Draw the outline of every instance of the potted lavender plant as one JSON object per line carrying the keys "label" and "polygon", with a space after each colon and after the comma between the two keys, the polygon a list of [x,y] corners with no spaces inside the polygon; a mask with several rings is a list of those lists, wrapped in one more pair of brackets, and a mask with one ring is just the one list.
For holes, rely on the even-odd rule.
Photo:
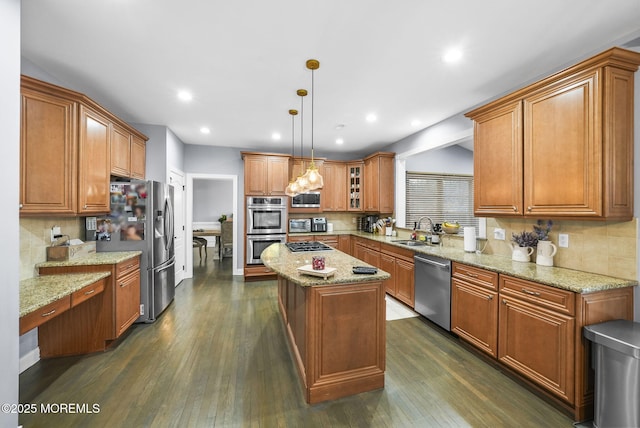
{"label": "potted lavender plant", "polygon": [[547,220],[546,225],[543,220],[538,220],[536,225],[532,226],[537,237],[537,241],[536,264],[546,266],[553,266],[554,263],[553,258],[557,251],[557,247],[552,243],[549,236],[553,223],[551,220]]}
{"label": "potted lavender plant", "polygon": [[512,241],[511,245],[512,251],[512,261],[529,262],[531,254],[533,254],[535,246],[536,248],[538,241],[537,235],[533,232],[523,231],[519,233],[512,233]]}

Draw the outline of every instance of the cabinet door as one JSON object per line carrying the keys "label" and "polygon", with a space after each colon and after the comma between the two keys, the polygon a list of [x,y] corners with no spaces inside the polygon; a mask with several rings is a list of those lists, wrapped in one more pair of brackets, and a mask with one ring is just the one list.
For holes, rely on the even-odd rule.
{"label": "cabinet door", "polygon": [[367,263],[373,266],[378,267],[380,266],[380,254],[379,252],[369,248],[365,248],[364,253],[364,258],[363,260]]}
{"label": "cabinet door", "polygon": [[267,193],[271,195],[284,195],[289,182],[289,178],[288,174],[289,170],[288,164],[289,164],[288,158],[282,157],[271,156],[268,158],[267,179]]}
{"label": "cabinet door", "polygon": [[135,272],[118,279],[115,285],[116,301],[116,322],[117,336],[119,336],[131,325],[132,325],[139,316],[140,300],[140,272],[138,268]]}
{"label": "cabinet door", "polygon": [[110,171],[112,175],[123,177],[129,177],[131,168],[131,141],[129,132],[114,124],[112,127],[110,147],[111,164]]}
{"label": "cabinet door", "polygon": [[574,318],[541,308],[516,299],[500,295],[501,302],[499,312],[499,340],[498,357],[500,361],[571,404],[574,402],[574,347],[575,335],[574,330],[575,322]]}
{"label": "cabinet door", "polygon": [[378,185],[379,165],[376,158],[369,158],[364,161],[364,211],[372,211],[376,212],[379,211],[379,189]]}
{"label": "cabinet door", "polygon": [[268,171],[267,158],[264,156],[246,156],[244,160],[245,175],[244,173],[245,181],[245,195],[257,195],[259,196],[267,194],[267,169]]}
{"label": "cabinet door", "polygon": [[498,356],[498,292],[474,285],[456,278],[452,278],[452,294],[451,323],[452,331],[484,352],[494,357]]}
{"label": "cabinet door", "polygon": [[21,121],[20,208],[20,215],[49,213],[54,214],[74,214],[77,209],[77,147],[76,118],[77,106],[75,102],[32,90],[22,89]]}
{"label": "cabinet door", "polygon": [[347,189],[345,185],[347,178],[347,168],[346,164],[338,162],[324,162],[323,167],[324,188],[322,194],[322,203],[324,211],[347,211]]}
{"label": "cabinet door", "polygon": [[600,101],[599,88],[599,71],[589,71],[561,84],[553,85],[524,99],[524,203],[526,215],[545,216],[577,216],[590,217],[602,215],[602,169],[601,120],[599,110]]}
{"label": "cabinet door", "polygon": [[519,101],[474,118],[474,213],[479,216],[523,216],[523,175],[522,120],[522,111],[521,102]]}
{"label": "cabinet door", "polygon": [[379,160],[378,183],[378,195],[379,204],[378,208],[380,213],[394,213],[394,204],[395,200],[394,196],[395,186],[394,161],[395,163],[394,157],[384,156],[380,156]]}
{"label": "cabinet door", "polygon": [[390,278],[384,281],[385,289],[386,293],[390,294],[391,296],[396,297],[397,293],[397,287],[395,269],[395,263],[396,259],[393,257],[383,253],[380,253],[380,269],[381,269],[391,274]]}
{"label": "cabinet door", "polygon": [[80,214],[104,213],[109,212],[110,155],[110,123],[106,118],[84,106],[80,106],[80,136],[79,149],[78,210]]}
{"label": "cabinet door", "polygon": [[145,140],[135,135],[131,135],[131,146],[130,177],[138,179],[145,179],[146,173],[146,144]]}
{"label": "cabinet door", "polygon": [[[415,306],[414,287],[414,264],[401,259],[395,259],[395,271],[391,271],[389,272],[396,275],[396,297],[403,302],[413,308]],[[381,270],[385,270],[383,266]]]}
{"label": "cabinet door", "polygon": [[364,186],[363,163],[359,162],[360,163],[351,163],[347,165],[347,186],[349,195],[348,196],[349,203],[348,204],[348,211],[363,211],[363,205],[362,200],[364,196],[363,193]]}
{"label": "cabinet door", "polygon": [[350,235],[339,235],[338,248],[338,250],[351,255],[351,239]]}

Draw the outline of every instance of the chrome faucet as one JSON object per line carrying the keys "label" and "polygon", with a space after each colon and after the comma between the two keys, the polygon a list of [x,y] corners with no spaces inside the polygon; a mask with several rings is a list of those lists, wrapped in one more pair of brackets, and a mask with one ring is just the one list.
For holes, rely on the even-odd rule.
{"label": "chrome faucet", "polygon": [[[424,216],[419,218],[417,223],[416,230],[421,230],[421,224],[424,219],[428,220],[429,226],[430,224],[430,229],[428,232],[431,235],[433,235],[434,230],[434,226],[433,222],[431,218],[427,216]],[[426,230],[424,231],[427,232]]]}

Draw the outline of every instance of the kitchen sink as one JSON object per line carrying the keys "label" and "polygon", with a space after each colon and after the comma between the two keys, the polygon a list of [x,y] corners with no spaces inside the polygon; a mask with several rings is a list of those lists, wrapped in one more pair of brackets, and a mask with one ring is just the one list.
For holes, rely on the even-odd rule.
{"label": "kitchen sink", "polygon": [[423,246],[430,245],[425,241],[403,240],[393,240],[390,242],[392,242],[409,246]]}

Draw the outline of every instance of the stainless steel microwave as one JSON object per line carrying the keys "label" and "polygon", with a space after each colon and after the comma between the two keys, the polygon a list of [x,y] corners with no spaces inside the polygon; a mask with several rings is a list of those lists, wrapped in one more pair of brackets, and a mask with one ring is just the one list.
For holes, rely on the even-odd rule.
{"label": "stainless steel microwave", "polygon": [[298,195],[291,198],[291,208],[319,208],[321,203],[320,196],[320,192],[315,191],[311,192],[302,193]]}

